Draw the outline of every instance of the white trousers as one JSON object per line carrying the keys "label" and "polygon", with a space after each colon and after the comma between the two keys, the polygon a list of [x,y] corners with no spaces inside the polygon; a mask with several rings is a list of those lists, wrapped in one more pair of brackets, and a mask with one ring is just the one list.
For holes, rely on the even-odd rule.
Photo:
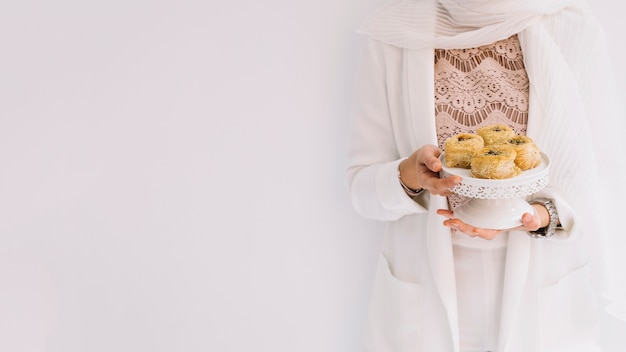
{"label": "white trousers", "polygon": [[506,252],[507,234],[503,234],[493,242],[480,239],[462,238],[464,234],[454,234],[453,248],[455,263],[455,273],[457,289],[460,341],[461,352],[495,352],[498,342]]}

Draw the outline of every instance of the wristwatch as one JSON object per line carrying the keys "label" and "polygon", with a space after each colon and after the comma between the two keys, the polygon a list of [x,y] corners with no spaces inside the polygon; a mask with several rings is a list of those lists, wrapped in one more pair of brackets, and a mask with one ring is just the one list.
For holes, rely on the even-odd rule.
{"label": "wristwatch", "polygon": [[559,220],[558,213],[556,207],[551,199],[545,198],[537,198],[531,200],[529,204],[540,204],[544,206],[547,210],[549,214],[550,219],[548,225],[537,230],[528,232],[529,236],[533,238],[547,238],[552,236],[556,231],[559,224]]}

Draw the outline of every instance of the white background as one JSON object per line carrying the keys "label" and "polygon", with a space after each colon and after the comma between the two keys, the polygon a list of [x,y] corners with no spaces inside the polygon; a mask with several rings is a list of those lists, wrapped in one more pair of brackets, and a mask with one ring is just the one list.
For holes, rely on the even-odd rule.
{"label": "white background", "polygon": [[[346,160],[347,118],[360,38],[352,32],[360,21],[379,1],[271,1],[116,0],[93,2],[65,0],[50,2],[26,0],[0,6],[0,352],[245,351],[358,352],[382,225],[356,217],[349,203],[343,173]],[[624,32],[619,17],[608,10],[600,13],[610,28]],[[623,47],[615,47],[617,59],[624,56]],[[625,346],[616,336],[611,345]]]}

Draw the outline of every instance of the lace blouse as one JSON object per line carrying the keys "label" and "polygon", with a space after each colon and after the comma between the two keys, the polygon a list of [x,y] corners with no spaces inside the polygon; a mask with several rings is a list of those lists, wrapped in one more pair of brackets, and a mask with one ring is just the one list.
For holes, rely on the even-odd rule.
{"label": "lace blouse", "polygon": [[478,127],[490,124],[501,123],[508,125],[518,134],[525,134],[528,117],[529,82],[524,65],[521,47],[516,34],[506,39],[482,47],[457,50],[435,50],[435,113],[439,146],[443,149],[443,144],[446,139],[458,133],[474,133]]}
{"label": "lace blouse", "polygon": [[[475,133],[479,127],[496,123],[510,126],[517,134],[525,135],[528,118],[529,82],[524,65],[521,47],[517,34],[506,39],[487,45],[475,48],[447,50],[439,49],[435,50],[435,115],[439,148],[443,150],[445,140],[459,133]],[[464,198],[452,194],[449,199],[451,209],[462,203]]]}

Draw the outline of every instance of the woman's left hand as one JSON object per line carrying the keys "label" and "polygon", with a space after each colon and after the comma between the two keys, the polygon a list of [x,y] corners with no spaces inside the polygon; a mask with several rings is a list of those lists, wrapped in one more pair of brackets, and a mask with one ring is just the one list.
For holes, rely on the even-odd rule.
{"label": "woman's left hand", "polygon": [[449,219],[443,221],[443,225],[457,230],[466,234],[471,237],[479,237],[488,240],[495,238],[503,232],[512,230],[529,231],[535,231],[542,227],[547,226],[549,219],[549,214],[543,205],[533,204],[534,214],[528,213],[524,213],[521,220],[523,225],[509,229],[498,229],[500,230],[478,228],[465,223],[454,217],[454,213],[450,210],[442,209],[437,210],[437,214],[441,215]]}

